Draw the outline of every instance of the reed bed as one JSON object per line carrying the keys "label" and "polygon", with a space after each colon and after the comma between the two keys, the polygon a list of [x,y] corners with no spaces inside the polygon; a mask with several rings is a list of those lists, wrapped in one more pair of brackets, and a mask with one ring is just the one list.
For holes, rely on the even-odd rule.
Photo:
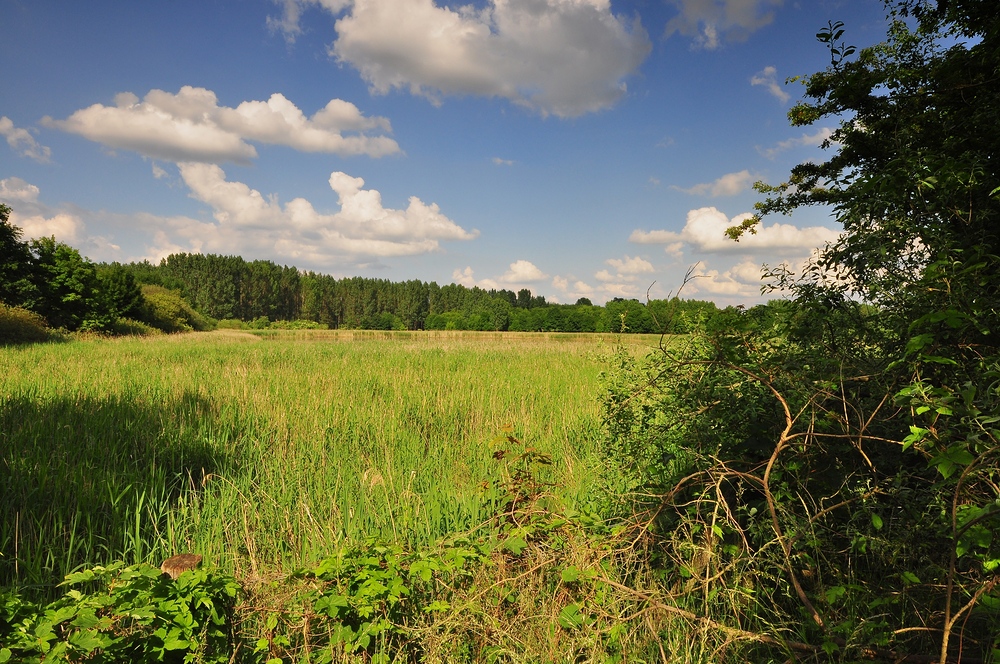
{"label": "reed bed", "polygon": [[[182,550],[200,553],[213,565],[242,578],[260,578],[311,563],[335,546],[373,536],[411,544],[426,543],[487,520],[489,483],[497,477],[496,440],[510,435],[553,458],[544,478],[564,505],[585,507],[596,475],[600,423],[596,397],[599,339],[592,335],[535,335],[476,333],[355,333],[304,331],[252,334],[223,331],[144,339],[96,339],[0,349],[0,584],[44,597],[64,575],[82,566],[118,561],[155,563]],[[633,337],[639,353],[656,339]]]}

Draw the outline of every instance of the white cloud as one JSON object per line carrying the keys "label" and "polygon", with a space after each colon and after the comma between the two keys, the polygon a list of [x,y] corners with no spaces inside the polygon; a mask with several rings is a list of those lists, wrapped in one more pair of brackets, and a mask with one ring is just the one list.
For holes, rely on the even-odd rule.
{"label": "white cloud", "polygon": [[639,289],[634,284],[628,283],[603,283],[600,288],[600,293],[604,300],[619,297],[629,299],[638,297],[641,294]]}
{"label": "white cloud", "polygon": [[378,157],[399,152],[398,143],[385,136],[367,136],[365,131],[388,132],[392,130],[387,119],[365,116],[351,103],[334,99],[308,119],[291,101],[280,94],[274,94],[266,101],[246,101],[234,108],[219,105],[215,93],[204,88],[185,86],[176,94],[153,89],[141,101],[132,92],[116,95],[115,106],[94,105],[76,111],[65,120],[43,119],[43,124],[85,137],[108,147],[133,150],[146,156],[178,162],[193,161],[213,163],[230,162],[245,163],[257,156],[256,148],[246,141],[283,145],[302,151]]}
{"label": "white cloud", "polygon": [[602,269],[595,273],[595,278],[599,281],[604,282],[608,282],[615,281],[617,277],[606,269]]}
{"label": "white cloud", "polygon": [[690,247],[697,251],[707,253],[728,253],[733,254],[763,251],[774,254],[803,253],[836,240],[839,235],[837,231],[821,226],[800,228],[790,224],[775,223],[758,225],[756,234],[745,233],[738,243],[725,236],[726,229],[752,217],[749,212],[730,219],[715,207],[704,207],[689,211],[684,228],[679,232],[660,230],[645,231],[636,229],[630,236],[630,241],[641,244],[668,244],[668,253],[678,254],[681,245]]}
{"label": "white cloud", "polygon": [[349,9],[336,23],[337,38],[330,48],[330,55],[355,67],[376,93],[384,94],[393,89],[403,89],[437,102],[437,95],[473,95],[504,98],[544,114],[573,117],[611,107],[626,91],[625,79],[636,71],[651,50],[649,39],[637,16],[632,20],[612,14],[610,0],[490,0],[481,9],[470,4],[454,9],[436,4],[434,0],[347,0],[343,1],[285,0],[283,18],[271,22],[293,38],[300,31],[299,20],[302,7],[319,4],[336,16]]}
{"label": "white cloud", "polygon": [[338,14],[350,4],[351,0],[272,0],[283,9],[280,17],[269,16],[266,21],[267,25],[272,31],[281,32],[287,43],[292,44],[303,31],[300,22],[302,10],[309,6],[318,6],[323,7],[333,14]]}
{"label": "white cloud", "polygon": [[724,271],[716,269],[707,269],[703,262],[699,262],[695,267],[692,273],[693,279],[687,283],[685,288],[686,294],[702,293],[717,296],[722,296],[740,298],[751,298],[760,296],[762,271],[760,265],[749,261],[743,261]]}
{"label": "white cloud", "polygon": [[[439,207],[412,196],[405,210],[384,207],[379,191],[364,188],[364,180],[337,171],[330,175],[329,184],[338,197],[339,211],[323,214],[301,197],[282,205],[275,196],[265,196],[243,183],[228,181],[222,168],[213,164],[186,162],[178,165],[183,183],[189,187],[191,197],[210,206],[213,219],[206,221],[184,216],[163,217],[147,213],[125,215],[72,208],[54,209],[39,201],[39,188],[18,178],[0,179],[0,201],[12,204],[11,221],[25,231],[25,237],[54,236],[99,260],[157,260],[171,253],[196,252],[231,254],[288,262],[302,268],[329,271],[333,266],[359,265],[373,258],[412,255],[441,251],[441,242],[475,239],[479,231],[467,231],[441,213]],[[113,228],[133,246],[145,246],[144,255],[121,256],[120,239],[86,235],[87,224]]]}
{"label": "white cloud", "polygon": [[9,203],[33,203],[37,202],[40,191],[38,187],[16,177],[13,177],[0,180],[0,200]]}
{"label": "white cloud", "polygon": [[379,191],[363,189],[364,181],[341,172],[333,172],[329,179],[330,188],[337,193],[340,211],[333,214],[321,214],[305,199],[295,198],[282,207],[275,196],[267,197],[243,183],[227,181],[223,170],[218,165],[190,162],[179,164],[182,179],[192,191],[190,196],[211,206],[216,224],[195,222],[183,219],[175,225],[175,236],[199,241],[198,250],[230,253],[237,248],[247,247],[258,254],[265,250],[273,257],[319,265],[326,264],[337,257],[382,257],[420,254],[438,250],[441,240],[469,240],[477,237],[478,231],[467,232],[442,214],[436,204],[426,204],[416,197],[411,197],[405,210],[384,208]]}
{"label": "white cloud", "polygon": [[640,257],[630,257],[627,255],[622,259],[609,259],[604,262],[615,269],[615,274],[603,268],[595,274],[595,278],[602,282],[632,282],[636,280],[639,275],[654,273],[655,271],[653,265],[646,260]]}
{"label": "white cloud", "polygon": [[780,142],[775,146],[771,148],[757,148],[759,153],[769,159],[773,159],[779,153],[798,147],[820,147],[825,141],[830,140],[833,134],[833,129],[826,127],[822,127],[817,129],[814,133],[810,134],[804,133],[799,137],[789,139]]}
{"label": "white cloud", "polygon": [[492,157],[492,161],[495,165],[502,166],[511,166],[515,163],[513,160],[509,160],[503,159],[499,157]]}
{"label": "white cloud", "polygon": [[688,188],[683,188],[676,186],[671,186],[672,189],[693,195],[709,195],[713,197],[736,195],[746,190],[756,178],[747,169],[738,172],[726,174],[712,182],[698,184]]}
{"label": "white cloud", "polygon": [[578,280],[572,277],[564,277],[556,275],[552,280],[552,286],[568,301],[574,301],[583,297],[590,298],[595,296],[596,292],[594,288],[581,280]]}
{"label": "white cloud", "polygon": [[9,221],[23,231],[23,239],[28,239],[55,236],[57,240],[70,244],[76,243],[83,238],[84,222],[76,215],[61,211],[51,210],[38,201],[40,191],[38,187],[16,177],[12,177],[0,180],[0,200],[10,205],[12,209]]}
{"label": "white cloud", "polygon": [[41,163],[45,163],[49,161],[51,154],[50,148],[39,144],[27,129],[15,127],[12,120],[3,115],[0,119],[0,135],[4,136],[10,148],[20,155],[30,158]]}
{"label": "white cloud", "polygon": [[723,39],[731,41],[742,41],[751,33],[771,23],[774,17],[772,8],[783,4],[783,0],[669,0],[680,12],[667,23],[665,33],[668,37],[676,33],[692,38],[695,47],[713,50],[719,47]]}
{"label": "white cloud", "polygon": [[510,264],[510,268],[500,277],[500,282],[507,284],[525,284],[538,282],[548,278],[548,276],[532,263],[525,260],[518,260]]}
{"label": "white cloud", "polygon": [[469,287],[477,286],[486,290],[499,290],[504,289],[516,291],[530,286],[544,280],[549,276],[528,260],[519,259],[510,264],[508,270],[498,277],[492,278],[476,279],[472,268],[468,265],[464,270],[454,269],[452,277],[456,283]]}
{"label": "white cloud", "polygon": [[783,102],[787,102],[791,96],[785,91],[777,81],[776,76],[777,72],[775,66],[767,66],[765,69],[751,77],[750,81],[753,86],[761,85],[765,87],[771,95]]}
{"label": "white cloud", "polygon": [[11,215],[10,222],[22,229],[24,238],[37,238],[53,236],[59,241],[72,245],[77,244],[82,238],[84,227],[82,220],[77,216],[66,213],[58,213],[50,217],[45,217],[41,215],[25,216],[14,211]]}
{"label": "white cloud", "polygon": [[474,272],[471,266],[467,266],[464,270],[456,269],[453,271],[452,278],[455,283],[461,285],[471,288],[477,285],[474,275]]}

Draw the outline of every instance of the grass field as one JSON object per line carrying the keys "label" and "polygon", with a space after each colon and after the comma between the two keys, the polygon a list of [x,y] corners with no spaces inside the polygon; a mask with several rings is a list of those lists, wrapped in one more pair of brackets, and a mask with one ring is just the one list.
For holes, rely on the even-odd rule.
{"label": "grass field", "polygon": [[[248,579],[311,562],[336,545],[373,536],[409,543],[429,542],[449,532],[471,528],[486,518],[484,487],[501,473],[503,463],[494,458],[498,440],[508,447],[507,434],[553,458],[546,475],[557,498],[572,506],[585,506],[595,476],[600,428],[597,397],[600,347],[613,337],[503,333],[404,333],[309,331],[250,334],[223,331],[146,339],[91,340],[0,349],[0,586],[15,586],[40,593],[80,565],[116,560],[154,563],[181,550],[202,553],[212,565]],[[655,345],[655,338],[628,337],[638,350]]]}

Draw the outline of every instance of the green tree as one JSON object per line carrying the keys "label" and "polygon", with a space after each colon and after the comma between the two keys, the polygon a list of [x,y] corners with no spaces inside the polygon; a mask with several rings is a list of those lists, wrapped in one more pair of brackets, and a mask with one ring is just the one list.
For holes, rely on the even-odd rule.
{"label": "green tree", "polygon": [[[830,206],[845,231],[801,276],[775,270],[775,284],[792,288],[793,300],[748,308],[726,308],[705,321],[706,334],[679,346],[670,346],[645,367],[622,355],[606,390],[609,454],[619,460],[619,487],[657,486],[665,497],[655,510],[677,584],[704,577],[704,597],[720,596],[746,584],[754,589],[754,611],[742,624],[798,634],[806,647],[860,660],[862,646],[947,661],[958,656],[987,659],[1000,645],[1000,493],[995,476],[1000,463],[1000,355],[995,333],[1000,327],[1000,85],[1000,17],[995,2],[898,0],[886,3],[890,23],[886,42],[859,50],[849,45],[843,26],[832,22],[817,35],[832,57],[828,69],[805,78],[806,99],[788,113],[794,126],[836,122],[825,161],[798,165],[784,184],[757,186],[766,196],[755,218],[729,230],[734,240],[754,231],[762,216],[814,205]],[[701,609],[725,623],[724,607],[705,600]]]}
{"label": "green tree", "polygon": [[109,265],[97,266],[97,285],[104,308],[111,319],[126,318],[137,320],[141,317],[144,303],[140,287],[131,271],[116,262]]}
{"label": "green tree", "polygon": [[34,264],[33,276],[34,286],[32,295],[27,304],[28,308],[43,316],[51,326],[64,328],[72,331],[82,328],[103,329],[110,321],[110,315],[100,298],[96,268],[94,264],[83,258],[77,250],[64,243],[56,241],[54,237],[45,237],[32,240],[29,244]]}
{"label": "green tree", "polygon": [[32,258],[29,245],[21,240],[22,230],[8,221],[12,211],[9,206],[0,203],[0,302],[13,306],[19,306],[25,303],[33,289],[32,276]]}

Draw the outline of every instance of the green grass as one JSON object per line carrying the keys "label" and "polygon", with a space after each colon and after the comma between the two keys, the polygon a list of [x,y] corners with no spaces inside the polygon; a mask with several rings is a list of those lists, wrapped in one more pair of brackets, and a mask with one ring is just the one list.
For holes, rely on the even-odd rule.
{"label": "green grass", "polygon": [[[557,335],[303,331],[221,332],[141,339],[93,340],[0,349],[0,586],[16,586],[42,594],[78,566],[115,561],[155,563],[181,550],[202,553],[211,564],[244,578],[259,578],[314,561],[337,545],[371,536],[419,545],[488,519],[483,489],[500,471],[493,442],[508,435],[553,457],[546,477],[558,499],[571,506],[587,503],[593,486],[599,436],[597,338],[592,335]],[[628,338],[641,349],[656,339]]]}

